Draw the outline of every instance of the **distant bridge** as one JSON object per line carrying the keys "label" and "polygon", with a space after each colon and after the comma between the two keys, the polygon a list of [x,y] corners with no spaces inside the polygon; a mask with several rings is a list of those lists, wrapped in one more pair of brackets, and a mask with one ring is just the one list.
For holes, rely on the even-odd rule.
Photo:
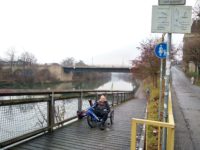
{"label": "distant bridge", "polygon": [[74,72],[112,72],[127,73],[131,73],[131,68],[127,67],[99,67],[93,66],[95,67],[91,66],[93,67],[87,66],[89,67],[63,67],[65,73]]}

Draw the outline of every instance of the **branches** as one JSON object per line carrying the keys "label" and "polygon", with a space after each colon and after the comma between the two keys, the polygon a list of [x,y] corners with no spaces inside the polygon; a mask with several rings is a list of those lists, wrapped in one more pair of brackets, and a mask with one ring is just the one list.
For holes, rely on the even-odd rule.
{"label": "branches", "polygon": [[154,84],[155,88],[157,86],[157,75],[159,71],[160,65],[159,60],[154,54],[154,50],[157,43],[158,39],[147,39],[146,41],[142,41],[140,44],[140,45],[141,46],[136,48],[141,51],[141,55],[140,55],[139,59],[133,60],[132,63],[133,68],[132,69],[133,74],[136,78],[143,79],[150,76],[151,76],[154,82],[155,80]]}

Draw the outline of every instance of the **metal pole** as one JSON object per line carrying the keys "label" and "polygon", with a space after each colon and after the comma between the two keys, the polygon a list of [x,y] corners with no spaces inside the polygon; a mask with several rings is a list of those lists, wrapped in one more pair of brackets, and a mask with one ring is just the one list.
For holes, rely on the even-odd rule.
{"label": "metal pole", "polygon": [[[169,90],[169,86],[170,70],[170,64],[171,66],[170,60],[170,56],[171,44],[171,40],[172,34],[170,33],[168,33],[167,49],[166,64],[165,79],[165,86],[164,101],[164,116],[163,121],[166,122],[168,121],[168,102]],[[166,150],[167,134],[167,129],[165,128],[163,128],[163,137],[162,146],[162,150]]]}
{"label": "metal pole", "polygon": [[[158,118],[160,122],[161,117],[160,119],[161,106],[162,94],[162,86],[163,72],[163,59],[161,59],[160,72],[160,89],[159,102],[158,114]],[[165,34],[166,33],[162,34],[162,42],[164,42],[164,38]]]}
{"label": "metal pole", "polygon": [[159,101],[158,115],[159,122],[161,118],[160,119],[161,106],[162,92],[162,80],[163,76],[162,78],[163,66],[163,59],[161,59],[160,72],[160,88]]}

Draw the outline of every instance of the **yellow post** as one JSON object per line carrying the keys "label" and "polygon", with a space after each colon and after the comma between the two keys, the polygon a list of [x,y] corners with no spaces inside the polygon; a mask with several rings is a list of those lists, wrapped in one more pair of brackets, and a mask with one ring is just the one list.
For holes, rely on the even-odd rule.
{"label": "yellow post", "polygon": [[168,141],[167,150],[174,150],[174,128],[168,128],[168,134],[167,137],[168,135],[167,143]]}
{"label": "yellow post", "polygon": [[171,128],[167,128],[167,150],[170,150],[170,146],[171,142],[172,138],[171,140]]}
{"label": "yellow post", "polygon": [[171,150],[174,150],[174,142],[175,136],[174,138],[175,130],[173,127],[171,130],[172,134],[171,135],[172,142],[171,140]]}
{"label": "yellow post", "polygon": [[161,127],[159,125],[158,130],[158,150],[160,150],[160,146],[161,134]]}
{"label": "yellow post", "polygon": [[132,123],[131,128],[131,150],[136,150],[136,138],[137,126],[136,121],[135,121],[132,119],[131,125]]}
{"label": "yellow post", "polygon": [[146,141],[145,146],[146,150],[148,150],[148,131],[147,133],[148,129],[148,125],[146,123],[146,131],[145,132],[146,134],[145,143]]}

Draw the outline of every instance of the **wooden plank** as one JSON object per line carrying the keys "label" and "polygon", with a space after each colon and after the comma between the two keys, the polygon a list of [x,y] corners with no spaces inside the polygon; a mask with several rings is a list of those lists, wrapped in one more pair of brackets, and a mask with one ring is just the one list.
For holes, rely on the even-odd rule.
{"label": "wooden plank", "polygon": [[0,148],[3,147],[7,146],[11,144],[15,143],[28,138],[35,136],[43,132],[47,131],[48,128],[42,128],[42,129],[29,133],[23,135],[12,139],[11,140],[0,143]]}
{"label": "wooden plank", "polygon": [[130,149],[130,137],[131,121],[132,117],[136,117],[143,118],[144,116],[146,101],[142,99],[137,99],[122,103],[121,105],[115,108],[115,117],[114,124],[110,127],[103,131],[97,128],[92,129],[88,126],[86,118],[81,121],[78,121],[72,124],[56,130],[50,134],[50,133],[44,135],[39,138],[30,141],[15,147],[22,147],[26,145],[34,147],[38,147],[46,149],[51,149],[56,148],[68,150],[66,149],[77,149],[90,150],[96,149],[119,150]]}

